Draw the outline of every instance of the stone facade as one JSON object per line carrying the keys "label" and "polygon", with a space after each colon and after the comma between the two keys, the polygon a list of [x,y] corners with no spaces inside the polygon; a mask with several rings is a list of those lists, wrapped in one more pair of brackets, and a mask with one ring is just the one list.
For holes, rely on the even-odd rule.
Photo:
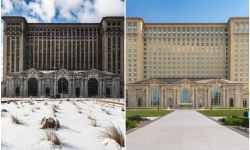
{"label": "stone facade", "polygon": [[197,22],[192,23],[188,22],[163,22],[144,22],[143,18],[135,17],[127,17],[126,22],[126,83],[131,83],[155,77],[156,78],[219,78],[243,83],[243,91],[244,95],[248,100],[249,90],[249,21],[249,17],[230,17],[227,22],[218,23],[208,22],[201,23]]}
{"label": "stone facade", "polygon": [[158,106],[166,108],[168,107],[175,108],[198,108],[205,107],[210,108],[211,106],[216,107],[248,107],[248,98],[244,98],[242,89],[243,85],[241,82],[231,81],[223,79],[192,79],[164,78],[152,78],[150,79],[144,80],[133,83],[129,83],[127,86],[127,94],[126,98],[128,107],[145,107]]}
{"label": "stone facade", "polygon": [[[72,71],[64,69],[51,71],[43,71],[34,69],[30,69],[20,73],[13,73],[7,76],[6,87],[4,87],[2,92],[4,96],[9,97],[60,97],[110,97],[115,98],[120,97],[120,76],[116,74],[108,72],[103,71],[99,71],[94,69],[86,71]],[[66,82],[59,82],[63,79]],[[95,81],[90,83],[90,80]],[[91,90],[92,92],[88,91]]]}
{"label": "stone facade", "polygon": [[[58,77],[60,70],[65,70],[66,74],[65,80],[61,80],[63,85],[69,83],[68,93],[63,95],[64,96],[74,97],[80,95],[82,97],[88,97],[87,82],[90,77],[91,70],[96,70],[93,75],[96,80],[98,80],[98,97],[105,97],[105,86],[110,86],[110,93],[108,97],[123,97],[124,81],[124,17],[105,17],[98,23],[28,23],[24,17],[18,16],[3,16],[3,69],[2,96],[16,96],[15,87],[20,95],[21,96],[29,96],[27,86],[27,81],[31,75],[27,74],[32,70],[29,69],[35,69],[36,76],[34,82],[38,81],[38,92],[35,96],[45,96],[44,89],[47,86],[50,92],[50,97],[66,91],[58,91],[57,87]],[[74,88],[79,87],[76,95]],[[120,80],[119,85],[117,82],[118,78]],[[93,79],[91,82],[96,83]]]}

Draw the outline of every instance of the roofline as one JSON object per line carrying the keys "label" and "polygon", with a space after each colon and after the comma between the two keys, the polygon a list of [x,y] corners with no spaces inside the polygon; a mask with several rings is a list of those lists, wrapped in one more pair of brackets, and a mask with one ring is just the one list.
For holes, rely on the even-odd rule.
{"label": "roofline", "polygon": [[169,25],[180,24],[185,24],[189,25],[193,24],[206,25],[206,24],[209,25],[213,24],[216,25],[220,24],[222,25],[226,25],[230,20],[239,19],[248,19],[249,21],[249,17],[247,16],[237,16],[229,17],[228,21],[226,22],[144,22],[143,18],[139,16],[129,16],[125,18],[129,19],[133,19],[142,20],[142,22],[146,25],[152,25],[150,24],[154,25],[157,24],[162,25],[171,24]]}
{"label": "roofline", "polygon": [[50,23],[31,23],[27,22],[26,18],[22,16],[2,16],[3,21],[5,18],[21,18],[25,20],[28,24],[35,25],[40,25],[38,24],[43,25],[52,25],[50,24],[57,25],[85,25],[83,24],[89,25],[93,25],[97,24],[95,25],[102,23],[103,20],[106,19],[112,18],[115,19],[123,19],[126,17],[124,16],[106,16],[102,17],[101,21],[97,23],[52,23],[54,22]]}

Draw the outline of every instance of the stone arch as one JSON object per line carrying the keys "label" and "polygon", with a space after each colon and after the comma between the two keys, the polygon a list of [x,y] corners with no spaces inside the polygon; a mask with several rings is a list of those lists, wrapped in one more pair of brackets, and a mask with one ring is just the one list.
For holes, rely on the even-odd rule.
{"label": "stone arch", "polygon": [[97,97],[98,95],[98,83],[97,79],[93,78],[90,78],[88,81],[88,97]]}
{"label": "stone arch", "polygon": [[38,80],[35,78],[30,78],[28,81],[28,96],[38,96]]}
{"label": "stone arch", "polygon": [[68,80],[65,78],[60,78],[58,81],[58,94],[64,93],[62,94],[68,94]]}

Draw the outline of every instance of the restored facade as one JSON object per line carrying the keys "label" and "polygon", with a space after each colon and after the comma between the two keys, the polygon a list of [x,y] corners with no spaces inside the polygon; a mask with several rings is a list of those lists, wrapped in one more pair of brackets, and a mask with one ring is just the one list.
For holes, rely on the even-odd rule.
{"label": "restored facade", "polygon": [[[94,96],[103,97],[123,97],[124,82],[124,29],[124,17],[104,17],[100,23],[28,23],[24,17],[12,16],[3,16],[3,36],[4,40],[3,49],[3,69],[2,96],[12,97],[13,96],[46,96],[46,88],[49,87],[49,95],[53,96],[62,94],[66,97],[73,97],[77,96],[84,97]],[[33,90],[38,94],[29,94],[29,89],[32,90],[29,85],[29,74],[30,69],[34,69],[37,77],[34,77],[34,82],[38,83],[38,87]],[[91,95],[86,89],[93,83],[86,80],[89,79],[88,74],[93,74],[93,79],[97,80],[98,94]],[[66,91],[61,91],[57,85],[59,79],[60,70],[66,70],[65,82],[68,86]],[[44,83],[49,81],[53,82],[48,85]],[[104,92],[106,91],[109,86],[111,92]],[[94,84],[97,81],[91,80]],[[120,81],[118,85],[117,80]],[[115,87],[115,90],[111,89]]]}
{"label": "restored facade", "polygon": [[[126,28],[127,33],[126,40],[126,83],[130,84],[135,82],[142,81],[152,78],[175,78],[184,79],[188,78],[219,79],[223,79],[242,83],[242,91],[243,95],[240,101],[249,99],[249,60],[249,17],[231,17],[227,22],[221,23],[154,23],[144,22],[142,18],[136,17],[127,17]],[[129,91],[130,86],[128,86],[128,95],[130,94]]]}
{"label": "restored facade", "polygon": [[211,106],[216,107],[247,107],[247,99],[243,99],[242,82],[231,81],[223,79],[204,79],[192,78],[188,79],[170,78],[153,78],[145,80],[127,84],[127,106],[132,107],[148,107],[157,106],[167,108],[198,108],[205,107],[210,108]]}

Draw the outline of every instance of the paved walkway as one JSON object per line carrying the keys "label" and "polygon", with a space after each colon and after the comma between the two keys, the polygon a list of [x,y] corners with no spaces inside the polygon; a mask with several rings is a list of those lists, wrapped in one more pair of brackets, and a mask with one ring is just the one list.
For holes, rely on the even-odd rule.
{"label": "paved walkway", "polygon": [[126,139],[127,145],[127,150],[248,150],[248,138],[233,131],[215,122],[199,113],[194,110],[176,110],[168,115],[150,124],[127,135]]}

